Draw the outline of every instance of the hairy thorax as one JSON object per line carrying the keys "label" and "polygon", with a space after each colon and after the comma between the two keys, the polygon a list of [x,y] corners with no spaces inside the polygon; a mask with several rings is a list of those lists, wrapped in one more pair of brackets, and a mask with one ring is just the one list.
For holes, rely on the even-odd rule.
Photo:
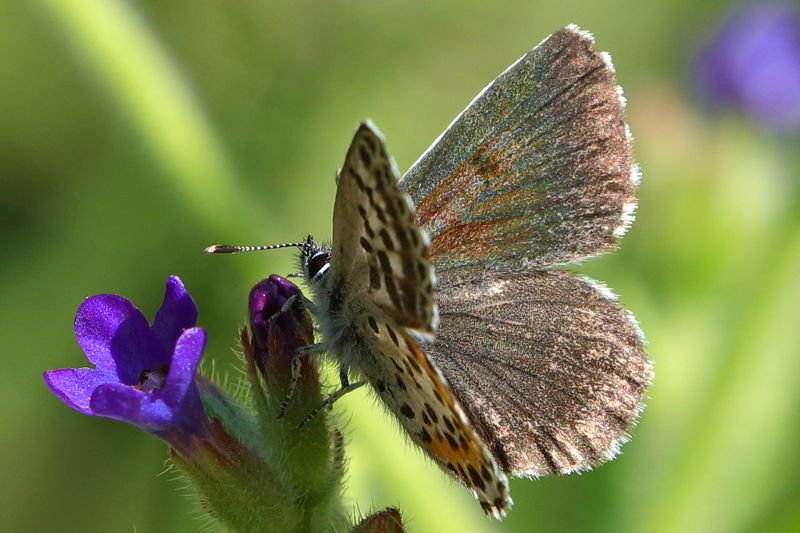
{"label": "hairy thorax", "polygon": [[311,287],[314,297],[312,305],[313,314],[317,319],[320,336],[320,350],[328,354],[332,359],[348,369],[352,373],[358,376],[362,375],[361,362],[366,348],[363,344],[364,335],[358,332],[360,322],[369,313],[364,304],[363,299],[356,297],[357,289],[346,286],[330,274],[317,283],[312,283]]}

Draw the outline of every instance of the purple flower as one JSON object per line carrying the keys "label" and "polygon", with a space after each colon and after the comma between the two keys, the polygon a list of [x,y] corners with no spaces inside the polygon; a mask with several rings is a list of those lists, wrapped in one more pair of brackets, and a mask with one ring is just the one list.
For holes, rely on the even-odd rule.
{"label": "purple flower", "polygon": [[151,327],[145,317],[130,301],[117,295],[103,294],[87,298],[78,308],[74,326],[78,343],[95,368],[68,368],[44,372],[45,382],[58,397],[73,409],[85,414],[122,420],[159,435],[172,443],[179,438],[183,443],[189,435],[201,435],[205,430],[205,416],[197,387],[194,382],[195,373],[206,342],[206,332],[194,326],[197,320],[197,308],[178,276],[169,276],[164,299]]}
{"label": "purple flower", "polygon": [[699,52],[694,65],[694,76],[696,85],[701,95],[712,104],[738,107],[754,120],[778,131],[800,131],[800,12],[795,8],[775,2],[750,4],[733,13]]}

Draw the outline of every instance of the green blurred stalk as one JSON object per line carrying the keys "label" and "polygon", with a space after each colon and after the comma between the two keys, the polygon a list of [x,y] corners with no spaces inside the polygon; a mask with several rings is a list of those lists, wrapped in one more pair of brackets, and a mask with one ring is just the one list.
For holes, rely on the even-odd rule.
{"label": "green blurred stalk", "polygon": [[[200,218],[216,228],[246,227],[234,213],[257,213],[256,208],[247,208],[248,197],[240,188],[236,175],[217,136],[174,61],[136,10],[123,0],[40,0],[42,4],[64,32],[76,52],[82,56],[118,104],[120,109],[149,149],[177,194],[199,213]],[[237,230],[229,230],[234,236]]]}
{"label": "green blurred stalk", "polygon": [[800,370],[800,336],[796,335],[798,303],[800,299],[800,232],[793,230],[772,247],[773,253],[760,263],[765,266],[757,278],[742,281],[760,287],[754,299],[739,302],[748,310],[742,327],[734,333],[728,354],[725,383],[705,413],[703,423],[693,438],[693,445],[661,492],[642,527],[646,531],[660,532],[687,531],[731,531],[755,517],[765,505],[786,490],[783,467],[793,454],[792,439],[786,435],[797,435],[795,410],[800,400],[800,390],[796,383]]}

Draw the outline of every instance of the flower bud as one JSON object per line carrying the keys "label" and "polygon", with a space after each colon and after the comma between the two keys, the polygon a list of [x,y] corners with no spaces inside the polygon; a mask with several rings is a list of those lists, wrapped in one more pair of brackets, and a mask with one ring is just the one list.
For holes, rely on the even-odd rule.
{"label": "flower bud", "polygon": [[276,378],[284,387],[288,384],[287,379],[291,377],[291,366],[293,357],[298,349],[313,342],[313,328],[310,316],[303,304],[301,291],[297,286],[288,280],[274,274],[256,284],[250,292],[249,303],[249,315],[255,363],[266,380]]}
{"label": "flower bud", "polygon": [[269,444],[270,456],[278,459],[271,463],[308,504],[303,511],[313,528],[340,530],[349,529],[349,521],[342,509],[343,445],[340,431],[329,429],[327,412],[321,412],[301,428],[300,423],[323,402],[315,354],[300,354],[299,349],[314,342],[313,325],[299,288],[288,280],[276,275],[272,275],[254,286],[250,293],[248,304],[251,335],[242,334],[242,342],[258,414],[259,427],[264,441]]}
{"label": "flower bud", "polygon": [[405,531],[400,513],[396,508],[388,508],[375,513],[365,518],[353,529],[353,533],[402,533]]}

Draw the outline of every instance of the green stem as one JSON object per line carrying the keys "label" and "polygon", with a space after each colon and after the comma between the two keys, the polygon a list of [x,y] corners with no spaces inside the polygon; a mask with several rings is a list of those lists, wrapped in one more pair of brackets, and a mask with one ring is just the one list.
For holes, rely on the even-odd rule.
{"label": "green stem", "polygon": [[176,193],[193,207],[202,218],[217,228],[231,228],[235,223],[233,213],[257,213],[256,208],[246,208],[248,195],[239,189],[236,174],[224,152],[222,145],[200,106],[193,96],[186,79],[139,13],[123,0],[41,0],[42,4],[61,28],[75,50],[86,61],[150,151]]}

